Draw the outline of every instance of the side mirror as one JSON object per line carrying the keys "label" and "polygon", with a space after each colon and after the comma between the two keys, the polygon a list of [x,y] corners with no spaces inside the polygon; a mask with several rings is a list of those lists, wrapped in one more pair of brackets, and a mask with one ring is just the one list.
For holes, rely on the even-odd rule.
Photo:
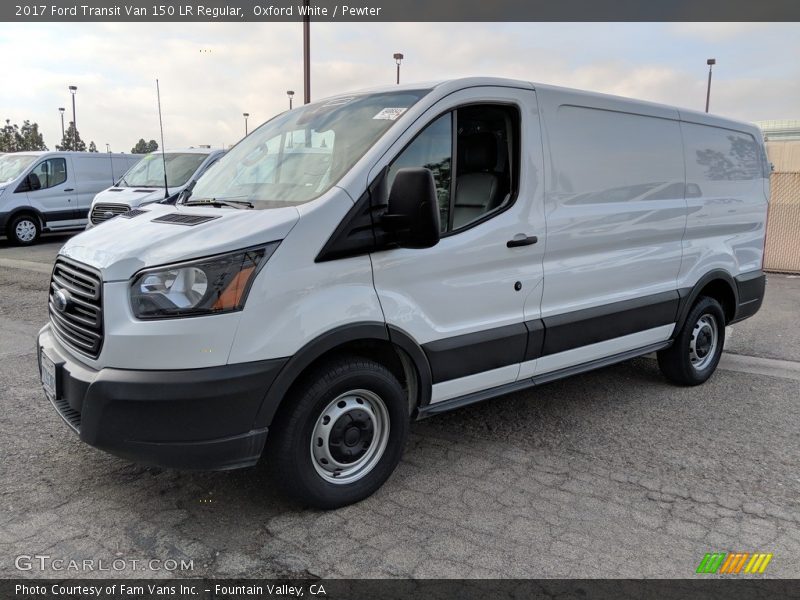
{"label": "side mirror", "polygon": [[21,182],[15,191],[15,193],[32,191],[41,190],[41,183],[39,177],[34,173],[29,173]]}
{"label": "side mirror", "polygon": [[27,178],[29,183],[30,189],[32,191],[40,190],[42,186],[39,177],[34,173],[30,173]]}
{"label": "side mirror", "polygon": [[427,248],[435,246],[440,241],[440,218],[434,178],[432,172],[425,168],[404,168],[398,170],[389,193],[387,213],[381,217],[381,223],[385,229],[394,233],[395,241],[401,248]]}

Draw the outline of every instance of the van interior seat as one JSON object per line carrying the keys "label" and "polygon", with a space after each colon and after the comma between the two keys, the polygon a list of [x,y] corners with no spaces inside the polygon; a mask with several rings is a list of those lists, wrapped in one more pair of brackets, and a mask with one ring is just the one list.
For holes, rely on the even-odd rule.
{"label": "van interior seat", "polygon": [[497,138],[489,131],[463,137],[460,169],[461,173],[457,176],[453,220],[453,228],[457,228],[498,207],[502,198],[500,180],[495,171],[498,158]]}

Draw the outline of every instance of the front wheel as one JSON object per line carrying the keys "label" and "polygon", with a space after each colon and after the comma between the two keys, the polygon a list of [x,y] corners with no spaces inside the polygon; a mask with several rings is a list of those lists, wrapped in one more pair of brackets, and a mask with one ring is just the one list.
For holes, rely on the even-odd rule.
{"label": "front wheel", "polygon": [[270,429],[267,461],[272,463],[279,484],[290,497],[302,504],[324,509],[336,508],[360,501],[373,493],[387,480],[400,460],[407,438],[410,420],[405,392],[393,374],[380,363],[354,356],[326,363],[309,374],[286,400],[286,405]]}
{"label": "front wheel", "polygon": [[721,305],[712,297],[701,297],[691,310],[682,328],[669,348],[658,352],[658,364],[663,374],[674,383],[691,386],[703,383],[713,374],[720,360],[725,340],[725,318]]}
{"label": "front wheel", "polygon": [[9,225],[7,234],[10,239],[18,245],[32,245],[37,241],[40,235],[40,228],[38,220],[34,217],[27,214],[23,214],[14,218]]}

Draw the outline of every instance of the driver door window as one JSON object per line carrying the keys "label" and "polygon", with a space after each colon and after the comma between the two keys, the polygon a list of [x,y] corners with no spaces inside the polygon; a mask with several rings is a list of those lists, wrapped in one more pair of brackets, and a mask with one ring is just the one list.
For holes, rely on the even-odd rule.
{"label": "driver door window", "polygon": [[63,183],[67,180],[66,161],[64,158],[52,158],[44,161],[38,164],[30,173],[36,176],[40,183],[40,189],[47,189]]}
{"label": "driver door window", "polygon": [[[503,105],[471,105],[442,115],[425,128],[398,156],[390,166],[388,176],[390,187],[399,168],[414,167],[428,168],[433,173],[439,205],[441,229],[442,233],[455,232],[483,220],[509,206],[514,199],[518,168],[519,113],[515,108]],[[453,184],[453,169],[455,169],[455,184]]]}

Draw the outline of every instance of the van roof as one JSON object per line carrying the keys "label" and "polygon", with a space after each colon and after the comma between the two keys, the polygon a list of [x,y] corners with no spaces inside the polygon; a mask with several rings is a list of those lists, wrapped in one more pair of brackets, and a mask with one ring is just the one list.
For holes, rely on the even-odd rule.
{"label": "van roof", "polygon": [[[108,152],[87,152],[65,151],[22,151],[18,152],[7,153],[22,156],[42,156],[49,155],[60,156],[64,155],[77,156],[108,156]],[[128,153],[116,153],[112,152],[111,156],[133,156]]]}
{"label": "van roof", "polygon": [[[745,129],[760,132],[755,124],[690,109],[633,98],[553,85],[508,78],[483,76],[474,76],[454,79],[381,86],[356,91],[350,93],[376,93],[396,91],[408,91],[424,89],[436,90],[440,96],[444,96],[455,91],[471,87],[486,86],[512,87],[525,89],[582,94],[593,97],[603,97],[607,99],[648,106],[658,109],[678,110],[681,120],[736,129]],[[350,94],[341,94],[337,96],[346,96]]]}
{"label": "van roof", "polygon": [[219,148],[190,147],[185,148],[172,148],[164,150],[159,149],[148,154],[176,153],[197,154],[210,154],[216,152],[223,152],[223,150]]}

